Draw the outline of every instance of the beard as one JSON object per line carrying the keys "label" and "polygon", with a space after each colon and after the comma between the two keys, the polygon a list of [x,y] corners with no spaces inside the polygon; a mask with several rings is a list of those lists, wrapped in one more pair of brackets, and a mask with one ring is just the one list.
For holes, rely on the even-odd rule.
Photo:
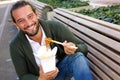
{"label": "beard", "polygon": [[27,26],[25,29],[26,31],[29,27],[34,26],[36,26],[35,30],[32,30],[32,32],[25,31],[23,32],[29,36],[31,36],[31,37],[36,35],[38,33],[39,29],[39,23],[33,22],[35,23],[31,23],[33,24]]}

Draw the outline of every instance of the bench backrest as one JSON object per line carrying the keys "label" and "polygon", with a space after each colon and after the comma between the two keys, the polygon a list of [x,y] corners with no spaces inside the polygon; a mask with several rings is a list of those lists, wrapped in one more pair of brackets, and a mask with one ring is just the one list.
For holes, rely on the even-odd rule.
{"label": "bench backrest", "polygon": [[47,4],[40,2],[36,0],[37,1],[33,0],[28,1],[37,9],[39,13],[39,17],[45,20],[49,19],[47,17],[47,12],[54,10],[53,9],[53,7]]}
{"label": "bench backrest", "polygon": [[110,23],[96,19],[80,14],[65,10],[66,9],[62,9],[58,8],[59,9],[55,9],[51,14],[52,15],[51,19],[53,20],[56,20],[60,22],[69,27],[69,29],[73,32],[75,36],[81,40],[83,40],[87,44],[89,51],[89,52],[87,56],[88,62],[89,62],[92,73],[95,80],[120,80],[120,26]]}

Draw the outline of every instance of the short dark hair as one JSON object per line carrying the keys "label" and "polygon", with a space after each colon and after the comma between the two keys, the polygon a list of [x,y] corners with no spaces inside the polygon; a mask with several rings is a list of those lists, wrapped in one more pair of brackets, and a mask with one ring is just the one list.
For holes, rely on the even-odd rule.
{"label": "short dark hair", "polygon": [[34,6],[29,3],[30,2],[24,1],[17,1],[12,7],[10,11],[11,17],[14,23],[15,21],[15,20],[12,14],[12,10],[13,11],[19,8],[23,7],[27,5],[29,5],[35,14],[35,7],[32,7]]}

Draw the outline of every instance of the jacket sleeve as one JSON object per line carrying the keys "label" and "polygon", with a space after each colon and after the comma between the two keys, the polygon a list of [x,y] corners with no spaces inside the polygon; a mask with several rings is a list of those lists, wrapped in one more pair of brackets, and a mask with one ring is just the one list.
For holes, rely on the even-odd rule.
{"label": "jacket sleeve", "polygon": [[10,50],[11,58],[15,68],[17,74],[20,80],[37,80],[38,78],[39,77],[32,74],[30,74],[30,73],[27,66],[26,62],[25,57],[22,53],[22,49],[20,47],[19,49],[19,44],[15,43],[11,43],[10,46]]}
{"label": "jacket sleeve", "polygon": [[66,39],[68,42],[72,42],[75,43],[78,48],[76,51],[77,52],[81,52],[86,56],[87,56],[88,50],[87,45],[85,44],[86,43],[80,40],[69,30],[68,26],[66,26],[63,24],[59,22],[55,22],[51,25],[53,26],[52,30],[53,32],[51,33],[56,34],[54,35],[58,37],[55,39],[61,42],[64,42]]}

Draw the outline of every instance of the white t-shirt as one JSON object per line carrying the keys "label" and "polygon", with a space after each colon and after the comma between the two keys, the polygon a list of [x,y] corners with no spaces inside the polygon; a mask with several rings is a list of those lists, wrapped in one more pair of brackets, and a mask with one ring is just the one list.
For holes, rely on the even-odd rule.
{"label": "white t-shirt", "polygon": [[39,43],[32,40],[27,36],[29,35],[26,35],[27,38],[32,48],[34,57],[35,57],[36,62],[39,67],[40,64],[40,59],[39,58],[35,56],[35,54],[40,54],[40,52],[38,53],[38,50],[43,46],[45,46],[45,40],[46,36],[44,31],[43,30],[41,26],[42,32],[43,33],[42,36],[41,46]]}

